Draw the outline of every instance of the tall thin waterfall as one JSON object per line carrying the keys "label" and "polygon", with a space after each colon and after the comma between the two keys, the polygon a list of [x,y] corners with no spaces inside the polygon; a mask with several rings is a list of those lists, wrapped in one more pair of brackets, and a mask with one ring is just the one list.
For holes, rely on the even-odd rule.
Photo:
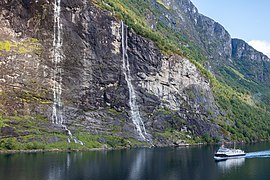
{"label": "tall thin waterfall", "polygon": [[61,63],[64,58],[63,59],[62,42],[62,34],[61,36],[62,26],[60,17],[61,9],[61,0],[55,0],[54,5],[54,25],[53,50],[53,55],[52,62],[54,66],[52,77],[53,85],[52,89],[53,91],[53,103],[52,122],[53,124],[57,124],[61,126],[68,134],[69,135],[68,142],[70,142],[70,139],[73,139],[75,143],[79,143],[79,144],[83,145],[83,142],[77,140],[75,136],[74,138],[71,132],[64,123],[63,114],[63,105],[61,100],[62,90],[62,76],[63,70],[61,67]]}
{"label": "tall thin waterfall", "polygon": [[131,112],[131,116],[133,123],[135,126],[137,131],[142,138],[143,140],[150,141],[148,134],[147,135],[146,130],[143,122],[139,112],[139,108],[137,104],[136,95],[134,88],[131,81],[132,81],[131,76],[130,67],[128,59],[127,48],[127,27],[123,24],[125,23],[121,22],[122,36],[122,52],[123,70],[124,76],[128,86],[129,92],[129,103]]}
{"label": "tall thin waterfall", "polygon": [[62,25],[60,21],[60,17],[61,5],[60,7],[61,0],[55,0],[54,7],[54,30],[53,45],[54,49],[53,54],[53,63],[54,67],[53,74],[53,106],[52,119],[52,123],[62,125],[63,123],[63,107],[61,99],[62,89],[62,71],[63,71],[60,65],[61,61],[63,60],[62,45],[62,39],[61,35]]}

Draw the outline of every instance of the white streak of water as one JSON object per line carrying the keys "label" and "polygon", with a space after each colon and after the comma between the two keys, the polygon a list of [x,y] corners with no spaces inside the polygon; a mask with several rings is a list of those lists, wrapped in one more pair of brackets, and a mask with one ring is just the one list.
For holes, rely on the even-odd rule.
{"label": "white streak of water", "polygon": [[70,139],[73,139],[75,143],[78,143],[82,145],[84,143],[78,140],[74,137],[73,136],[71,132],[64,123],[63,114],[63,105],[61,100],[62,90],[62,78],[63,70],[61,66],[61,63],[63,59],[62,42],[62,26],[60,17],[61,11],[61,0],[55,0],[54,5],[54,27],[53,46],[54,50],[53,51],[53,58],[52,62],[54,66],[52,78],[53,84],[52,91],[53,89],[53,104],[52,119],[52,123],[60,125],[68,134],[69,138],[68,137],[68,142],[70,142]]}
{"label": "white streak of water", "polygon": [[129,92],[129,103],[131,111],[131,117],[132,121],[135,126],[137,131],[143,140],[150,141],[149,136],[146,131],[144,124],[139,112],[139,108],[137,104],[136,95],[134,88],[131,81],[132,81],[131,76],[130,67],[128,59],[127,48],[127,27],[123,24],[125,23],[121,22],[122,36],[122,52],[123,70],[124,76],[128,86]]}
{"label": "white streak of water", "polygon": [[262,151],[252,152],[246,153],[246,156],[244,157],[249,158],[270,158],[270,150],[265,150],[267,151]]}
{"label": "white streak of water", "polygon": [[54,49],[53,54],[53,63],[54,67],[53,72],[53,85],[52,90],[53,88],[53,106],[52,119],[52,123],[61,125],[63,123],[63,119],[62,108],[63,108],[61,100],[62,88],[62,69],[60,65],[61,62],[63,57],[62,54],[62,43],[61,32],[62,26],[60,20],[60,15],[61,7],[60,5],[61,1],[59,0],[55,0],[54,9],[54,30],[53,45]]}

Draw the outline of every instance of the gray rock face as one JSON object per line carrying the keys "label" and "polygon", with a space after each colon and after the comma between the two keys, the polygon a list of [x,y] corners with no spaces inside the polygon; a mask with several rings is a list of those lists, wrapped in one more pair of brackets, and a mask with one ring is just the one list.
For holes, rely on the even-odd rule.
{"label": "gray rock face", "polygon": [[[62,42],[63,60],[59,65],[62,69],[62,91],[61,98],[65,122],[73,132],[79,130],[91,134],[108,134],[139,139],[138,135],[130,118],[130,113],[128,87],[124,77],[122,65],[121,35],[120,22],[111,16],[109,12],[102,11],[87,1],[76,1],[62,0],[61,5]],[[221,135],[219,127],[213,122],[220,113],[215,103],[212,91],[209,82],[188,59],[174,55],[168,57],[163,55],[151,41],[135,34],[132,30],[128,28],[128,54],[133,85],[136,93],[139,109],[147,131],[156,140],[158,145],[171,145],[173,141],[182,142],[180,136],[173,140],[161,138],[154,133],[159,132],[164,132],[169,129],[195,136],[199,136],[207,133],[213,136]],[[18,1],[1,1],[1,28],[5,30],[0,33],[1,41],[7,40],[18,43],[31,37],[39,40],[34,44],[40,48],[26,48],[27,52],[21,53],[17,50],[3,51],[5,56],[1,56],[1,92],[7,94],[1,98],[1,108],[4,113],[8,114],[16,111],[20,114],[42,114],[50,119],[52,111],[53,96],[52,85],[52,72],[54,68],[52,61],[53,21],[53,1],[38,0]],[[230,46],[227,42],[231,39],[228,34],[218,23],[199,15],[195,7],[190,9],[186,7],[185,1],[168,1],[167,3],[175,9],[174,16],[189,16],[188,20],[193,22],[192,37],[199,41],[202,47],[206,45],[210,55],[211,45],[215,46],[218,38],[223,37],[225,44],[220,44],[213,54],[224,57],[229,56]],[[195,33],[202,25],[211,37],[208,42],[200,39],[201,32]],[[185,8],[185,15],[179,8]],[[12,105],[13,109],[9,109]]]}
{"label": "gray rock face", "polygon": [[158,3],[158,1],[153,1],[153,6],[161,12],[160,20],[165,24],[173,29],[177,32],[179,32],[195,43],[208,58],[212,66],[217,66],[219,62],[226,63],[231,57],[231,39],[230,35],[223,26],[211,19],[199,13],[197,9],[190,0],[161,0],[168,8],[163,8],[161,4]]}
{"label": "gray rock face", "polygon": [[240,39],[232,39],[232,57],[236,59],[242,60],[244,59],[254,61],[262,61],[269,62],[270,60],[267,56],[260,52],[259,52],[249,45],[244,41]]}
{"label": "gray rock face", "polygon": [[[140,86],[145,89],[147,93],[152,94],[159,98],[160,101],[159,108],[165,109],[169,109],[178,114],[173,116],[180,118],[188,123],[179,125],[178,126],[179,130],[187,125],[195,134],[202,134],[209,133],[214,136],[218,127],[213,125],[209,120],[213,120],[219,115],[219,111],[215,103],[211,87],[209,81],[205,78],[202,75],[192,63],[188,60],[179,56],[173,56],[169,57],[162,57],[162,63],[160,71],[154,75],[148,75],[143,72],[139,73],[139,77],[143,77],[140,81]],[[164,117],[161,117],[158,123],[162,122]],[[194,124],[196,128],[191,128]],[[168,119],[173,117],[167,116]]]}
{"label": "gray rock face", "polygon": [[[182,103],[186,102],[190,99],[190,95],[184,93],[189,89],[193,89],[195,93],[197,86],[197,90],[202,92],[202,94],[210,94],[204,100],[206,104],[210,106],[213,104],[214,100],[213,96],[212,96],[210,84],[208,80],[204,78],[201,74],[196,68],[194,64],[190,63],[190,61],[186,59],[179,56],[172,56],[168,58],[164,56],[162,60],[162,65],[160,71],[154,76],[149,75],[141,73],[139,74],[145,78],[140,82],[142,87],[146,89],[150,93],[152,93],[157,96],[161,98],[163,106],[173,110],[179,110],[180,107],[182,107]],[[192,102],[192,107],[196,108],[197,106],[196,102]]]}
{"label": "gray rock face", "polygon": [[256,81],[258,81],[262,83],[269,84],[270,80],[270,60],[267,56],[260,52],[259,52],[242,40],[238,39],[232,39],[232,57],[234,61],[235,62],[236,62],[241,69],[241,73],[243,73],[246,77]]}
{"label": "gray rock face", "polygon": [[[0,101],[1,113],[9,115],[20,114],[29,114],[27,113],[37,114],[41,112],[43,107],[50,101],[48,94],[47,87],[50,83],[47,78],[50,73],[50,69],[43,63],[40,57],[42,46],[37,40],[30,37],[22,31],[26,25],[26,20],[24,19],[20,24],[19,22],[21,19],[15,15],[18,9],[22,8],[22,19],[26,16],[23,6],[20,4],[14,8],[18,7],[13,12],[7,9],[3,9],[5,1],[1,1],[1,7],[0,22],[1,26],[0,41],[1,45],[0,60],[0,95],[1,93]],[[29,19],[28,24],[31,24]]]}
{"label": "gray rock face", "polygon": [[222,66],[229,66],[234,68],[244,74],[246,78],[250,78],[255,81],[259,81],[259,83],[269,84],[269,58],[251,47],[244,41],[236,39],[231,39],[230,35],[223,26],[211,19],[199,13],[197,9],[190,0],[168,0],[156,1],[152,0],[152,7],[156,9],[161,15],[156,18],[152,17],[148,24],[152,27],[154,27],[158,20],[190,40],[190,42],[194,42],[207,57],[208,61],[204,64],[206,68],[218,76],[220,76],[219,68]]}

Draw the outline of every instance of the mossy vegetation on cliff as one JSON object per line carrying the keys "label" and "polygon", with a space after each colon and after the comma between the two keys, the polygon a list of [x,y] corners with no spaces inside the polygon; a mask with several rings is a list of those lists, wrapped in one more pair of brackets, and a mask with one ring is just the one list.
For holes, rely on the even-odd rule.
{"label": "mossy vegetation on cliff", "polygon": [[[157,20],[155,29],[152,29],[147,21],[146,16],[157,16],[162,13],[162,12],[157,9],[153,8],[150,1],[138,0],[139,1],[127,0],[128,1],[120,0],[94,0],[94,3],[98,6],[104,9],[108,10],[112,12],[114,16],[124,21],[126,25],[132,29],[138,34],[150,39],[156,43],[156,44],[164,54],[171,54],[175,53],[180,55],[185,56],[191,59],[195,59],[198,61],[205,61],[206,59],[200,51],[200,49],[196,47],[194,43],[188,41],[186,37],[174,31],[161,21]],[[161,0],[157,2],[162,5],[165,9],[168,8]]]}
{"label": "mossy vegetation on cliff", "polygon": [[24,54],[32,52],[40,53],[41,49],[41,47],[40,47],[37,39],[33,38],[26,38],[28,39],[24,39],[19,42],[8,40],[4,40],[0,41],[0,51],[1,55],[3,55],[9,52],[21,54]]}
{"label": "mossy vegetation on cliff", "polygon": [[[114,149],[121,148],[127,148],[139,146],[148,146],[147,143],[138,141],[130,138],[125,138],[111,134],[102,134],[96,135],[90,134],[86,132],[79,132],[79,130],[73,132],[73,137],[83,142],[85,144],[83,145],[75,142],[65,131],[53,126],[47,118],[42,116],[0,116],[0,150],[4,151],[7,150],[31,150],[35,149],[44,150],[79,150],[97,148],[107,149],[114,148]],[[70,143],[68,142],[68,138],[70,138]]]}

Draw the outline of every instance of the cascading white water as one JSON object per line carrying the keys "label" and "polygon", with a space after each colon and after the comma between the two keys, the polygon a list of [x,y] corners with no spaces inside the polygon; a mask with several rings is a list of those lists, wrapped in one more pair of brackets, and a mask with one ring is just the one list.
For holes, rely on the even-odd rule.
{"label": "cascading white water", "polygon": [[52,77],[53,85],[52,89],[53,91],[53,104],[52,119],[52,123],[60,125],[68,134],[69,135],[68,142],[70,142],[70,139],[73,139],[75,143],[78,143],[82,145],[84,143],[78,140],[74,137],[73,136],[71,132],[64,123],[63,114],[63,105],[61,100],[62,90],[62,76],[63,70],[61,67],[61,63],[63,59],[62,42],[62,35],[61,37],[62,25],[60,19],[61,8],[60,3],[61,5],[61,0],[55,0],[54,5],[54,29],[53,46],[54,50],[53,51],[53,55],[52,62],[54,66]]}
{"label": "cascading white water", "polygon": [[128,86],[129,92],[129,102],[131,113],[131,115],[132,121],[135,126],[137,131],[142,138],[143,140],[150,141],[151,143],[151,139],[150,139],[148,134],[147,133],[143,122],[139,112],[139,108],[137,104],[136,95],[134,88],[131,81],[132,81],[131,76],[130,67],[128,59],[127,50],[127,28],[123,22],[121,22],[122,36],[122,52],[123,70],[124,76]]}
{"label": "cascading white water", "polygon": [[60,6],[61,0],[55,0],[54,9],[54,30],[53,45],[54,49],[53,54],[53,63],[54,67],[53,74],[53,106],[52,119],[52,123],[61,125],[63,122],[63,116],[62,112],[63,108],[61,100],[62,88],[62,69],[60,65],[61,62],[63,58],[62,53],[62,43],[61,32],[62,26],[60,20],[60,14],[61,8]]}

